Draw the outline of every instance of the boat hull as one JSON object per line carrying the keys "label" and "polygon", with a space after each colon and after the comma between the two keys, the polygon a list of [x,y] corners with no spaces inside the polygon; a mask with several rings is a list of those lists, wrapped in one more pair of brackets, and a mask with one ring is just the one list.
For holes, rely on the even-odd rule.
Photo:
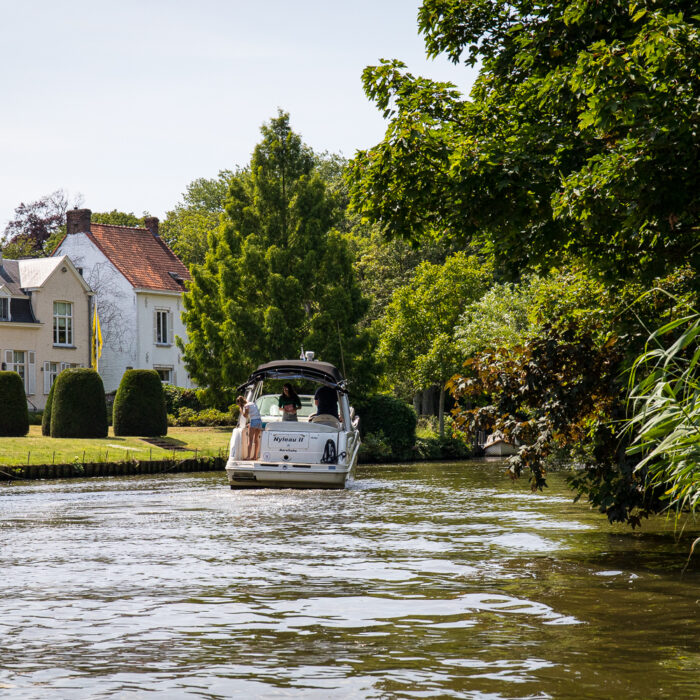
{"label": "boat hull", "polygon": [[266,465],[255,462],[236,461],[230,462],[226,466],[227,478],[232,489],[259,488],[286,488],[343,489],[351,475],[351,469],[335,465],[306,465],[302,466],[293,464]]}

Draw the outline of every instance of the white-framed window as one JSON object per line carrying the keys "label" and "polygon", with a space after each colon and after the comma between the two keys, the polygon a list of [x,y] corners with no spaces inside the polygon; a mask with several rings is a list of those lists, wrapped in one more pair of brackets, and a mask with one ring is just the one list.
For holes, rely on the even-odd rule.
{"label": "white-framed window", "polygon": [[35,352],[22,350],[5,350],[4,357],[4,363],[7,371],[14,371],[18,373],[22,379],[26,394],[32,396],[35,392],[36,377],[35,356]]}
{"label": "white-framed window", "polygon": [[0,296],[0,321],[10,321],[10,300],[8,297]]}
{"label": "white-framed window", "polygon": [[175,377],[174,368],[171,366],[154,366],[154,370],[158,373],[162,383],[167,384],[175,384]]}
{"label": "white-framed window", "polygon": [[172,345],[173,341],[173,333],[172,314],[169,310],[159,309],[154,310],[154,340],[157,345]]}
{"label": "white-framed window", "polygon": [[64,369],[78,367],[82,367],[82,364],[78,363],[56,362],[47,361],[43,363],[43,370],[44,394],[48,394],[57,377]]}
{"label": "white-framed window", "polygon": [[72,303],[69,302],[55,301],[53,307],[54,307],[53,320],[53,344],[63,346],[73,346],[73,328]]}

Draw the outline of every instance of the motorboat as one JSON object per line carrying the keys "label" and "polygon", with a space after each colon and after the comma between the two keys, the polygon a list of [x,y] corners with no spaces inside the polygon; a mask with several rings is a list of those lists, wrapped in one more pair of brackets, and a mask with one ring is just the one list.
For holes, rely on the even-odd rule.
{"label": "motorboat", "polygon": [[516,454],[518,451],[517,447],[505,440],[502,434],[498,431],[488,436],[483,446],[485,456],[508,456]]}
{"label": "motorboat", "polygon": [[[359,420],[349,402],[346,380],[335,366],[329,363],[313,360],[314,353],[306,351],[299,360],[279,360],[260,365],[238,390],[250,402],[254,402],[260,412],[263,425],[259,447],[256,454],[248,454],[248,429],[245,418],[241,416],[237,425],[232,431],[226,467],[227,478],[232,489],[269,487],[274,488],[312,488],[343,489],[352,477],[357,460],[360,443]],[[316,413],[314,394],[303,392],[298,395],[303,406],[297,413],[297,420],[284,420],[278,403],[281,381],[293,381],[304,387],[329,387],[337,395],[337,415]],[[269,392],[271,385],[277,393]]]}

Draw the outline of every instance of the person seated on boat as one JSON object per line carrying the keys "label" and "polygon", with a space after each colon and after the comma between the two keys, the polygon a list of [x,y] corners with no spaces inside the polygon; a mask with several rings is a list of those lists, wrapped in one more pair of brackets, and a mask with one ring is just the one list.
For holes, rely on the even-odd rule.
{"label": "person seated on boat", "polygon": [[248,427],[247,454],[243,459],[253,459],[257,458],[259,451],[261,434],[263,426],[259,410],[255,403],[246,401],[244,397],[239,396],[236,400],[241,412],[247,423]]}
{"label": "person seated on boat", "polygon": [[315,393],[314,399],[317,410],[315,414],[309,418],[310,422],[325,424],[335,428],[339,428],[340,424],[338,408],[337,394],[335,390],[327,386],[321,386]]}
{"label": "person seated on boat", "polygon": [[301,401],[291,384],[285,383],[281,394],[278,401],[278,405],[282,412],[283,421],[297,421],[297,411],[303,407]]}

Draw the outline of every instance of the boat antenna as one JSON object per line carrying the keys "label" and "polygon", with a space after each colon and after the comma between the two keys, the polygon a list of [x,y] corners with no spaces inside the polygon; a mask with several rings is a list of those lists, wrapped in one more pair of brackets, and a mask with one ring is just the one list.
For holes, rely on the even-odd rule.
{"label": "boat antenna", "polygon": [[337,326],[338,334],[341,359],[343,370],[343,376],[347,379],[347,375],[345,367],[343,350],[342,343],[341,335],[339,325],[339,321],[337,321]]}

